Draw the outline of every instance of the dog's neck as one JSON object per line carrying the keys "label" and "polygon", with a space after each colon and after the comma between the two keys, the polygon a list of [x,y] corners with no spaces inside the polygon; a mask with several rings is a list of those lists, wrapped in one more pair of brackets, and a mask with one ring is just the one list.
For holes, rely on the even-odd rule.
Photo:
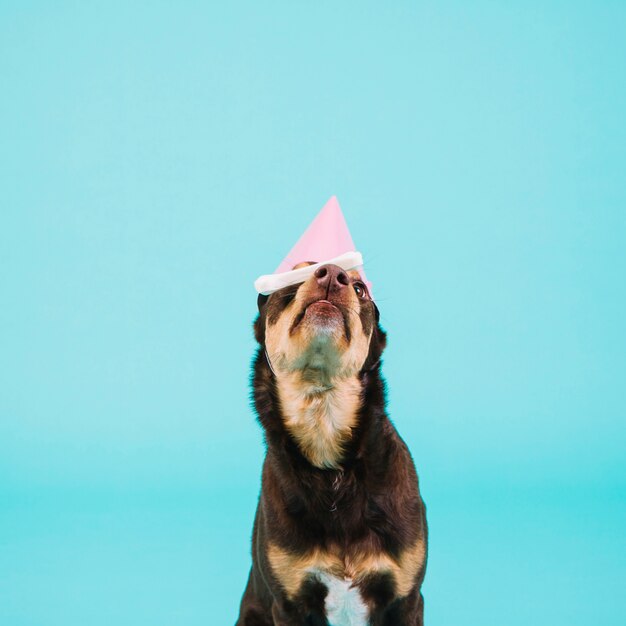
{"label": "dog's neck", "polygon": [[362,401],[362,386],[358,376],[344,377],[333,377],[321,370],[317,371],[308,369],[276,374],[276,382],[284,424],[286,429],[296,442],[302,454],[313,465],[320,468],[339,469],[346,445],[352,437],[352,432],[357,424],[359,411]]}

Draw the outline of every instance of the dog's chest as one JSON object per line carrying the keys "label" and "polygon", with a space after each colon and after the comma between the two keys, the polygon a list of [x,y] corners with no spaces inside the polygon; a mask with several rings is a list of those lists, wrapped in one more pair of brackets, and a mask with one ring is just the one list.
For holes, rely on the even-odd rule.
{"label": "dog's chest", "polygon": [[330,626],[366,626],[368,622],[369,610],[363,600],[358,587],[352,585],[351,579],[338,577],[320,570],[313,571],[322,583],[329,589],[325,599],[325,613]]}

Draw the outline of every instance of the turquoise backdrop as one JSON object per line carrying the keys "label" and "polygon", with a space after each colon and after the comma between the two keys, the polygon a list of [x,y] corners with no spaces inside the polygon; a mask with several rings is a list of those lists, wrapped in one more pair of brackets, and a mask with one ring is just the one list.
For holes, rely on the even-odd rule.
{"label": "turquoise backdrop", "polygon": [[330,195],[337,194],[372,281],[389,340],[385,361],[390,414],[416,458],[432,534],[425,590],[427,626],[623,625],[626,621],[626,183],[626,5],[622,2],[232,2],[48,2],[4,0],[0,6],[0,618],[2,626],[207,626],[233,624],[250,563],[249,542],[263,452],[261,435],[248,402],[249,363],[255,348],[251,330],[256,303],[252,280],[274,268]]}

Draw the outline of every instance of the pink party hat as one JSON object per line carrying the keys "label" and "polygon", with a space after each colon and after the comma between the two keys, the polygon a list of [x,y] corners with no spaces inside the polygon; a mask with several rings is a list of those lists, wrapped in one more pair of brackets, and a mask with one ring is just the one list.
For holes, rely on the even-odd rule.
{"label": "pink party hat", "polygon": [[[333,195],[304,232],[273,274],[260,277],[255,283],[258,292],[267,294],[288,285],[304,281],[313,273],[318,266],[329,262],[339,265],[343,270],[357,269],[371,294],[371,284],[367,281],[362,266],[362,258],[356,249],[337,199]],[[294,270],[294,266],[303,262],[314,262],[315,265]]]}

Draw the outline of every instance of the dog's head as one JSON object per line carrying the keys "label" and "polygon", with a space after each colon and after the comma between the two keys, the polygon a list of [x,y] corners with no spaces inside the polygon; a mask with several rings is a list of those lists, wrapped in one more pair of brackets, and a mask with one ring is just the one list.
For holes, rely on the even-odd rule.
{"label": "dog's head", "polygon": [[[276,374],[300,372],[307,378],[327,380],[352,377],[377,367],[380,357],[385,345],[385,334],[379,324],[379,312],[357,270],[345,271],[335,265],[327,264],[321,266],[305,282],[280,289],[268,296],[260,295],[258,299],[259,313],[254,326],[256,339],[265,350],[272,369]],[[293,267],[295,269],[313,263],[304,263]]]}

